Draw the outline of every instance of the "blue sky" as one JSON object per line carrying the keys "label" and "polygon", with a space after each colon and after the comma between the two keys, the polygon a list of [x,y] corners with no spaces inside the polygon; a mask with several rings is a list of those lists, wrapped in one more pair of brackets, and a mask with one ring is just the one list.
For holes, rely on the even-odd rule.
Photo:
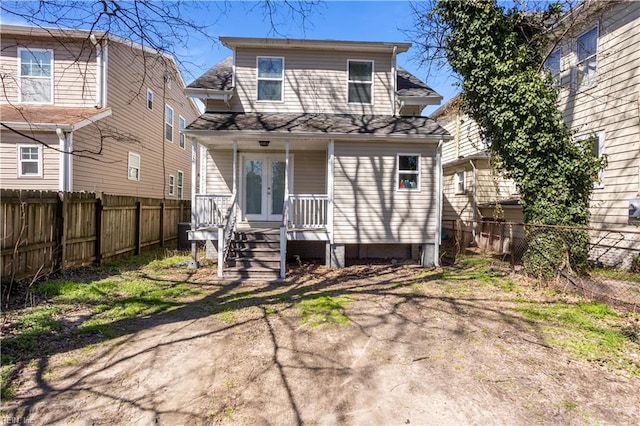
{"label": "blue sky", "polygon": [[[275,0],[276,6],[282,9],[275,22],[278,33],[274,33],[272,25],[265,17],[262,8],[263,2],[250,2],[230,0],[226,2],[206,1],[204,7],[196,9],[195,2],[185,9],[183,14],[197,24],[206,24],[210,27],[207,32],[217,39],[218,36],[255,37],[281,37],[311,39],[400,42],[410,41],[404,31],[412,28],[414,21],[409,1],[404,0],[388,1],[326,1],[313,8],[305,25],[298,19],[292,19],[287,13],[283,3]],[[188,42],[188,49],[175,48],[183,67],[187,69],[184,78],[187,84],[230,54],[229,50],[219,43],[195,35]],[[427,75],[427,68],[420,68],[414,57],[418,52],[414,48],[398,56],[398,63],[428,84],[444,97],[444,103],[452,98],[459,90],[455,85],[457,78],[448,70],[433,70]],[[9,16],[2,16],[2,21],[9,24],[25,24]],[[435,110],[438,106],[431,106],[426,108],[423,114],[427,115]]]}

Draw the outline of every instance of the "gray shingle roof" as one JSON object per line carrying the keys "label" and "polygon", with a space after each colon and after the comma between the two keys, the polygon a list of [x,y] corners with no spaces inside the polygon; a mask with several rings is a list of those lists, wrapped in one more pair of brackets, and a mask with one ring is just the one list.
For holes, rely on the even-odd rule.
{"label": "gray shingle roof", "polygon": [[250,113],[215,113],[209,112],[202,115],[187,127],[187,131],[245,132],[245,133],[272,132],[283,134],[351,135],[394,136],[448,136],[447,131],[429,117],[416,117],[412,116],[400,117],[380,115],[334,114]]}
{"label": "gray shingle roof", "polygon": [[233,81],[233,61],[232,56],[228,56],[186,87],[189,88],[198,88],[218,90],[231,90]]}
{"label": "gray shingle roof", "polygon": [[438,96],[440,95],[415,76],[401,67],[397,67],[397,92],[399,96],[414,96],[421,97]]}

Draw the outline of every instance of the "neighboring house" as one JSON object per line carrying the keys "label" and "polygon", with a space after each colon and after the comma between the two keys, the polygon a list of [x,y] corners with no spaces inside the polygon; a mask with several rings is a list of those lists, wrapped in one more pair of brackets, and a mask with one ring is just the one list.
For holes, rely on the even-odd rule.
{"label": "neighboring house", "polygon": [[104,33],[59,29],[46,29],[2,24],[0,28],[1,42],[0,70],[3,91],[0,97],[0,176],[2,188],[102,192],[113,194],[160,198],[191,198],[191,145],[180,131],[200,114],[195,103],[184,95],[184,84],[172,57],[157,53],[130,41]]}
{"label": "neighboring house", "polygon": [[[328,265],[341,267],[347,258],[419,258],[424,266],[437,264],[440,232],[440,147],[449,136],[434,120],[419,115],[425,105],[440,103],[441,97],[422,82],[396,64],[396,55],[408,51],[410,43],[398,43],[268,39],[221,37],[220,41],[234,53],[188,86],[185,93],[203,100],[206,111],[184,133],[207,149],[200,193],[194,194],[191,238],[218,242],[219,274],[227,277],[248,275],[256,271],[285,276],[285,252],[293,256],[324,258]],[[225,259],[229,267],[223,271]]]}
{"label": "neighboring house", "polygon": [[[565,121],[578,139],[594,135],[594,154],[607,157],[608,164],[595,183],[590,205],[592,228],[640,232],[640,220],[632,217],[637,211],[636,204],[640,205],[640,46],[640,2],[585,1],[581,3],[566,16],[564,22],[570,28],[563,35],[560,43],[551,49],[545,63],[560,87],[558,104]],[[632,252],[638,253],[637,241],[606,230],[591,237],[602,246],[591,251],[593,259],[611,265],[628,266]],[[477,131],[465,133],[465,128],[455,124],[455,112],[443,109],[435,118],[459,140],[470,139],[470,144],[480,147],[482,141]],[[458,155],[471,155],[462,148],[451,148],[453,155],[448,155],[452,142],[446,142],[443,151],[443,163],[447,164]],[[470,217],[456,202],[454,211],[464,220]],[[495,193],[493,186],[487,183],[484,190],[479,182],[477,192]],[[508,217],[508,203],[503,203],[506,220],[512,220],[517,214],[512,210]],[[491,217],[493,209],[481,209],[484,217]],[[501,190],[498,198],[511,196]],[[445,186],[445,199],[449,199],[450,192]],[[447,219],[457,217],[452,213]],[[443,209],[447,212],[447,200]],[[445,183],[447,174],[445,165]]]}

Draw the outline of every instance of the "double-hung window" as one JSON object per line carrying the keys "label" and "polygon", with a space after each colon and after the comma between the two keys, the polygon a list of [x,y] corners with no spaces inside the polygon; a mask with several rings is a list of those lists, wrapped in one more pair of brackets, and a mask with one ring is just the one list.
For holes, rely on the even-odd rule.
{"label": "double-hung window", "polygon": [[174,175],[169,175],[169,187],[168,189],[169,195],[174,195],[175,191],[175,179]]}
{"label": "double-hung window", "polygon": [[397,154],[397,190],[420,190],[420,160],[421,156],[418,154]]}
{"label": "double-hung window", "polygon": [[459,170],[461,171],[456,171],[454,177],[454,186],[455,194],[464,194],[466,190],[465,181],[465,171],[463,170]]}
{"label": "double-hung window", "polygon": [[42,150],[40,145],[17,145],[18,153],[18,177],[42,177]]}
{"label": "double-hung window", "polygon": [[550,73],[552,77],[556,84],[556,85],[560,85],[561,61],[561,49],[559,48],[554,50],[550,53],[545,61],[545,67]]}
{"label": "double-hung window", "polygon": [[167,141],[172,142],[173,140],[173,124],[174,110],[169,105],[165,105],[165,138]]}
{"label": "double-hung window", "polygon": [[577,38],[577,87],[580,88],[590,86],[596,83],[597,69],[597,57],[598,27],[596,26],[583,34]]}
{"label": "double-hung window", "polygon": [[24,103],[43,104],[53,104],[53,50],[47,49],[36,49],[18,48],[19,64],[19,90],[20,102]]}
{"label": "double-hung window", "polygon": [[153,93],[151,89],[147,89],[147,107],[149,110],[153,110]]}
{"label": "double-hung window", "polygon": [[257,79],[257,101],[283,101],[284,58],[276,57],[257,57],[257,68],[258,72]]}
{"label": "double-hung window", "polygon": [[182,171],[178,171],[177,174],[177,198],[180,200],[184,199],[183,198],[183,186],[184,174]]}
{"label": "double-hung window", "polygon": [[367,104],[373,104],[373,81],[374,61],[362,61],[348,60],[348,93],[347,95],[348,103]]}
{"label": "double-hung window", "polygon": [[140,159],[140,155],[135,153],[129,152],[128,155],[128,180],[139,181],[140,179],[140,166],[141,162]]}
{"label": "double-hung window", "polygon": [[184,132],[185,126],[185,119],[181,116],[179,116],[179,146],[184,149],[185,147],[185,136],[183,132]]}

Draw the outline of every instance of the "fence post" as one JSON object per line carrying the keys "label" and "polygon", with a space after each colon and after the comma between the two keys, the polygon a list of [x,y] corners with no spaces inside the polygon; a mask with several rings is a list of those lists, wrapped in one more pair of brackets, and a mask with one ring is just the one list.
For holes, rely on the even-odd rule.
{"label": "fence post", "polygon": [[164,221],[165,209],[165,205],[164,201],[160,203],[160,216],[159,220],[160,224],[159,223],[160,230],[159,228],[160,234],[159,232],[160,243],[160,247],[164,247]]}
{"label": "fence post", "polygon": [[54,257],[54,270],[58,271],[63,269],[66,256],[66,237],[65,208],[66,198],[64,192],[58,192],[58,200],[55,213],[56,217],[54,223],[57,223],[56,234],[56,244],[55,253],[51,253]]}
{"label": "fence post", "polygon": [[141,252],[141,240],[142,208],[142,203],[139,199],[136,203],[135,231],[135,248],[134,255],[139,255]]}
{"label": "fence post", "polygon": [[95,261],[94,261],[97,266],[101,266],[102,256],[102,223],[103,205],[103,201],[101,197],[97,195],[95,205],[95,240],[94,247],[95,257]]}

